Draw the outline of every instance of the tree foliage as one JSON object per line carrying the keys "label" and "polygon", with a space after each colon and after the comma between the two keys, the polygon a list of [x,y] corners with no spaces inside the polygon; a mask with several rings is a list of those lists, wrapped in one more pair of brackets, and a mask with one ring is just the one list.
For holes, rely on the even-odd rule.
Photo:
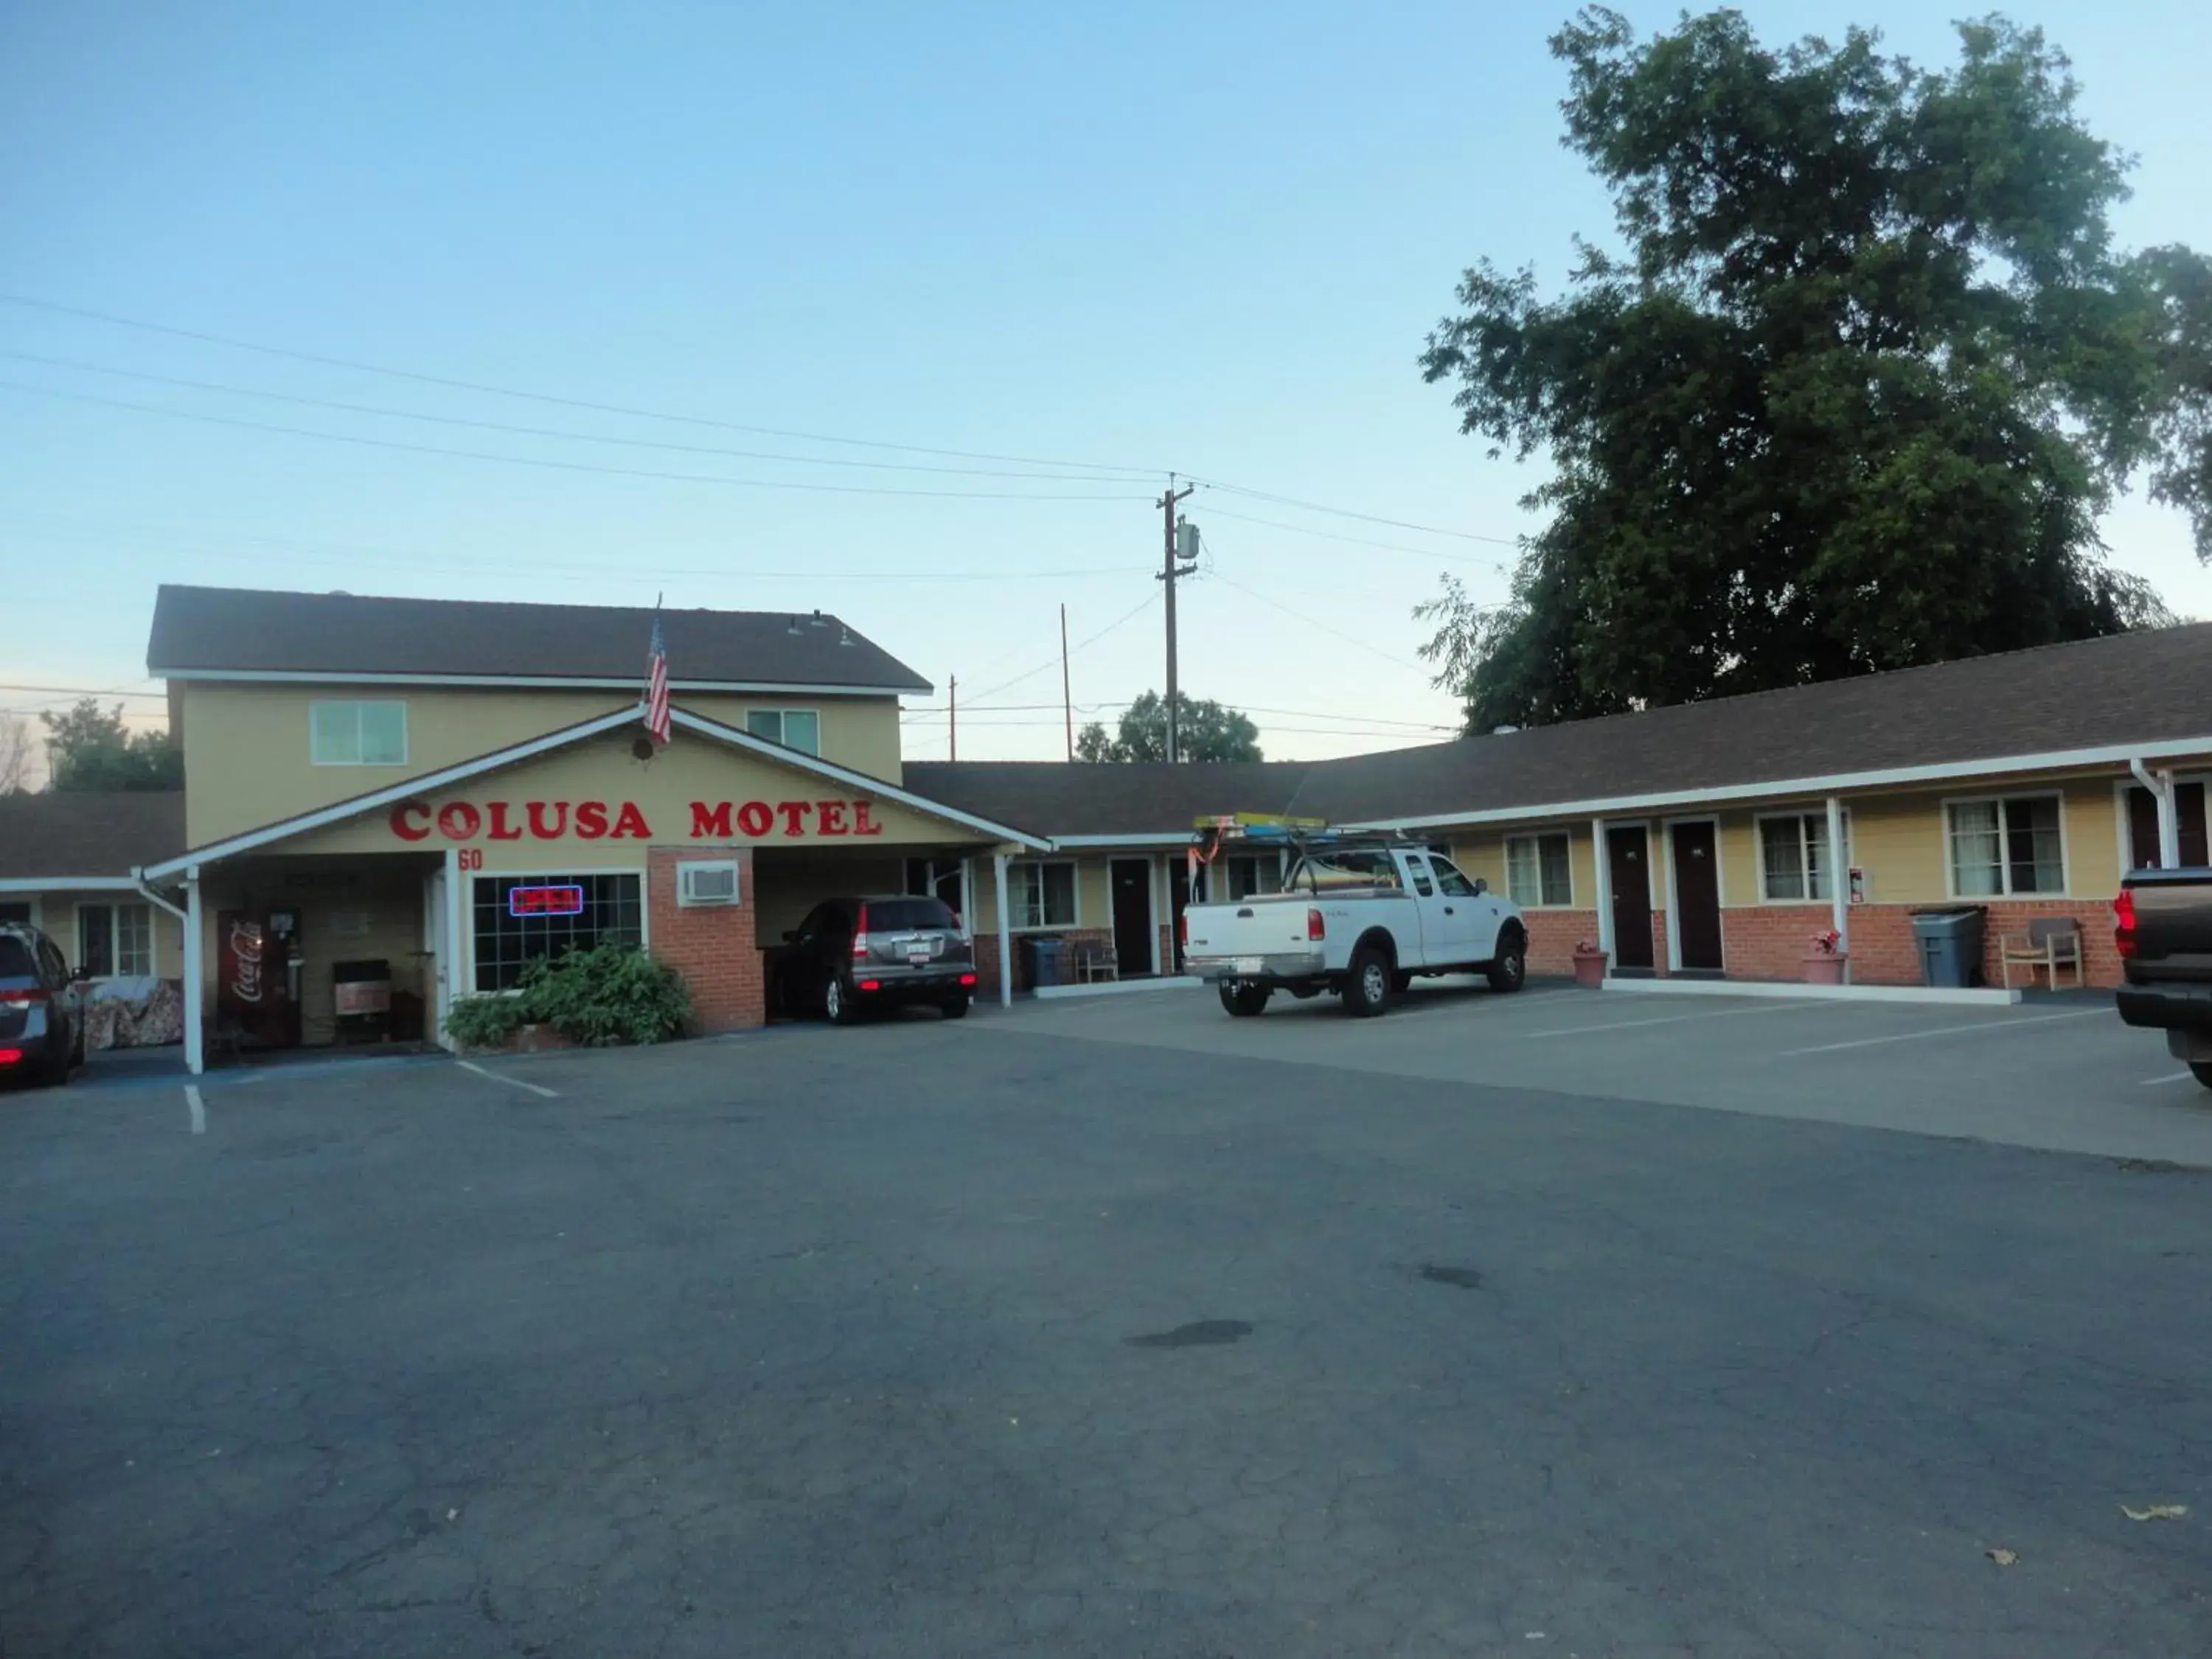
{"label": "tree foliage", "polygon": [[51,789],[65,792],[157,791],[183,787],[182,753],[165,732],[130,732],[124,724],[120,703],[105,710],[89,696],[63,713],[45,713],[40,717],[46,727]]}
{"label": "tree foliage", "polygon": [[[1198,702],[1177,691],[1177,759],[1185,762],[1256,761],[1262,759],[1256,726],[1246,714],[1212,701]],[[1109,737],[1103,723],[1091,722],[1078,733],[1077,757],[1088,763],[1158,762],[1167,759],[1166,703],[1158,693],[1148,690],[1137,698],[1120,718],[1117,734]]]}
{"label": "tree foliage", "polygon": [[0,794],[30,792],[37,770],[38,758],[35,743],[29,724],[20,716],[11,714],[0,714]]}
{"label": "tree foliage", "polygon": [[2106,224],[2128,164],[2080,123],[2068,61],[2039,34],[1994,17],[1960,25],[1958,64],[1939,74],[1881,53],[1872,32],[1764,50],[1738,12],[1686,17],[1675,32],[1640,42],[1618,13],[1587,9],[1550,43],[1570,72],[1565,137],[1611,192],[1621,252],[1582,245],[1565,295],[1543,298],[1529,270],[1470,269],[1421,360],[1427,380],[1455,381],[1463,429],[1521,459],[1544,452],[1554,473],[1527,501],[1549,520],[1526,544],[1507,605],[1483,610],[1455,582],[1417,612],[1438,626],[1425,651],[1478,730],[1781,686],[2094,635],[2172,619],[2148,586],[2106,564],[2095,523],[2133,474],[2194,517],[2200,556],[2212,555],[2212,265],[2179,246],[2116,255]]}

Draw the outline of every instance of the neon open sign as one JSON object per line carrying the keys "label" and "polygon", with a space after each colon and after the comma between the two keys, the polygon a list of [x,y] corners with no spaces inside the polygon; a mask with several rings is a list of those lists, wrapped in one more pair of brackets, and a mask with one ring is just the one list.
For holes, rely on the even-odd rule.
{"label": "neon open sign", "polygon": [[507,902],[511,917],[568,915],[581,915],[585,907],[584,888],[580,884],[519,885],[509,890]]}

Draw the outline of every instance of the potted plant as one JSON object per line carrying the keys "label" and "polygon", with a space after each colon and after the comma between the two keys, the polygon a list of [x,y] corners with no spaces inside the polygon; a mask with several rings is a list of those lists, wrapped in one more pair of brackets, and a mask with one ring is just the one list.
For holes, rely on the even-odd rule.
{"label": "potted plant", "polygon": [[1577,985],[1588,988],[1601,988],[1606,976],[1608,954],[1588,939],[1577,943],[1572,954],[1573,970]]}
{"label": "potted plant", "polygon": [[1839,985],[1844,984],[1848,956],[1841,948],[1843,936],[1832,927],[1812,935],[1810,950],[1803,962],[1803,979],[1808,984]]}

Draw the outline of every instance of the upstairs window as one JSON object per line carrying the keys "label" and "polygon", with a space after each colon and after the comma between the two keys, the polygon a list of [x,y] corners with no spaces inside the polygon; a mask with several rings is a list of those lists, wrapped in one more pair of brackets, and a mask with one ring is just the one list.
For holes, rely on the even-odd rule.
{"label": "upstairs window", "polygon": [[818,712],[813,710],[757,708],[748,711],[745,727],[750,735],[818,757],[820,752]]}
{"label": "upstairs window", "polygon": [[406,704],[400,701],[319,701],[311,704],[311,758],[313,764],[334,766],[398,766],[408,763]]}

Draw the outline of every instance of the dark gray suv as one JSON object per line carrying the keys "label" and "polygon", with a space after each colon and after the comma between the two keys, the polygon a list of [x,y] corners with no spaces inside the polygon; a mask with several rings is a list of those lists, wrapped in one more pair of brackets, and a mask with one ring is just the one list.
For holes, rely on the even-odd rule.
{"label": "dark gray suv", "polygon": [[0,923],[0,1079],[38,1080],[52,1085],[66,1085],[70,1071],[85,1062],[85,1036],[82,1006],[60,948],[44,933],[23,924]]}
{"label": "dark gray suv", "polygon": [[972,946],[963,934],[959,921],[941,901],[930,896],[875,896],[831,899],[816,906],[797,928],[784,934],[785,947],[774,970],[777,1006],[787,1014],[819,1011],[834,1024],[847,1024],[875,1010],[916,1003],[935,1006],[950,1019],[967,1014],[976,982]]}

